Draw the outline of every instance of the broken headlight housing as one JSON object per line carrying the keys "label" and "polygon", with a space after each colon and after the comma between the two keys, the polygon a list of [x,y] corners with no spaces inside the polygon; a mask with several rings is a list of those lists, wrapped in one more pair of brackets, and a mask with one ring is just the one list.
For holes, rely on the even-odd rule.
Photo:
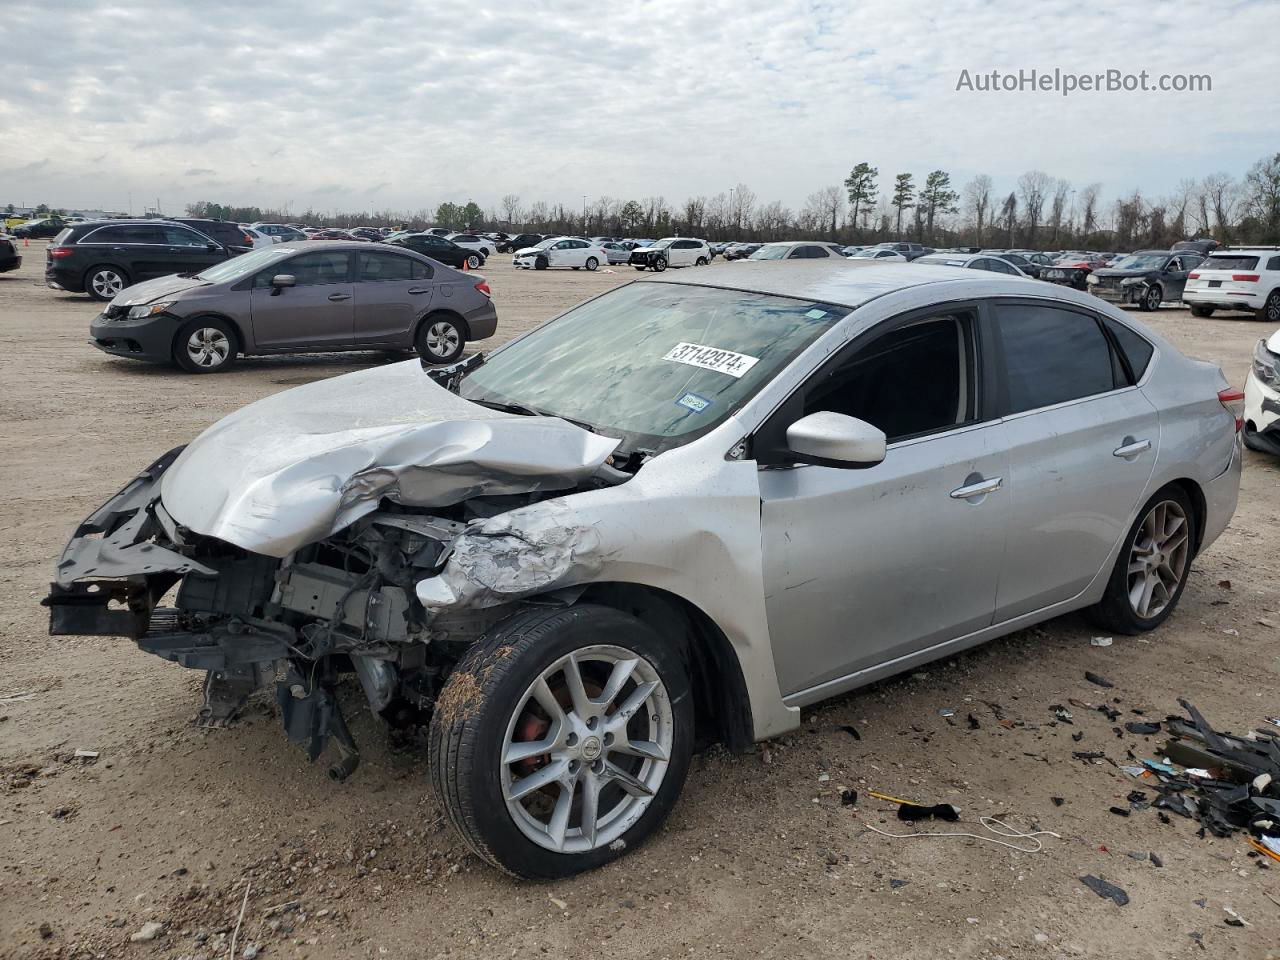
{"label": "broken headlight housing", "polygon": [[1261,381],[1273,385],[1280,385],[1280,355],[1271,352],[1267,347],[1265,340],[1259,340],[1254,349],[1252,368],[1255,376]]}

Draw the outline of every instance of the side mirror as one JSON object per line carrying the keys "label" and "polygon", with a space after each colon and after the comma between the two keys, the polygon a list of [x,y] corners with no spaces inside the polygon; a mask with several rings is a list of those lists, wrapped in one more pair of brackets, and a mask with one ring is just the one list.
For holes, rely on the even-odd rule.
{"label": "side mirror", "polygon": [[788,450],[799,462],[842,468],[864,468],[874,466],[885,459],[887,439],[883,431],[862,420],[831,411],[819,411],[804,417],[790,425],[786,432]]}
{"label": "side mirror", "polygon": [[210,242],[206,244],[206,248],[210,251],[216,251],[224,248],[219,244],[214,242]]}
{"label": "side mirror", "polygon": [[271,282],[272,290],[272,296],[277,296],[282,293],[285,288],[296,286],[296,279],[294,275],[283,274],[273,275]]}

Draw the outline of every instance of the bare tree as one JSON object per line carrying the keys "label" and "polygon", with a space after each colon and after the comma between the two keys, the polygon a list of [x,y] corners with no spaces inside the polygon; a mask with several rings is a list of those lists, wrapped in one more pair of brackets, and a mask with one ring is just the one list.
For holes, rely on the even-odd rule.
{"label": "bare tree", "polygon": [[1060,233],[1062,229],[1067,200],[1071,189],[1070,182],[1064,179],[1059,179],[1054,182],[1051,204],[1050,222],[1052,231],[1050,243],[1054,248],[1058,246]]}
{"label": "bare tree", "polygon": [[985,174],[977,174],[964,188],[965,208],[971,212],[976,226],[976,242],[978,246],[983,246],[983,231],[991,210],[991,204],[992,182],[991,177]]}
{"label": "bare tree", "polygon": [[1238,199],[1238,190],[1235,182],[1227,173],[1216,173],[1204,178],[1204,192],[1214,217],[1217,238],[1224,242],[1229,239],[1231,222]]}
{"label": "bare tree", "polygon": [[1252,166],[1245,176],[1246,202],[1249,215],[1257,220],[1262,232],[1262,238],[1274,241],[1280,240],[1280,151],[1271,156],[1262,158]]}
{"label": "bare tree", "polygon": [[702,236],[703,226],[707,204],[706,197],[699,196],[689,198],[685,201],[683,219],[688,233],[692,236]]}
{"label": "bare tree", "polygon": [[1097,231],[1097,219],[1099,199],[1101,191],[1101,185],[1095,182],[1084,187],[1080,192],[1080,199],[1082,210],[1082,236],[1087,236]]}
{"label": "bare tree", "polygon": [[756,204],[756,195],[745,183],[739,183],[729,192],[729,205],[730,221],[736,230],[749,229],[751,216]]}
{"label": "bare tree", "polygon": [[1053,179],[1042,171],[1034,170],[1023,174],[1017,181],[1017,191],[1021,198],[1024,210],[1024,221],[1026,225],[1026,245],[1035,248],[1037,237],[1037,230],[1041,221],[1044,203]]}
{"label": "bare tree", "polygon": [[511,224],[517,223],[520,219],[520,197],[515,194],[508,194],[503,196],[501,201],[503,213],[506,221]]}
{"label": "bare tree", "polygon": [[1016,193],[1011,191],[1001,205],[1000,218],[1007,237],[1006,246],[1014,246],[1014,236],[1017,224],[1018,199]]}

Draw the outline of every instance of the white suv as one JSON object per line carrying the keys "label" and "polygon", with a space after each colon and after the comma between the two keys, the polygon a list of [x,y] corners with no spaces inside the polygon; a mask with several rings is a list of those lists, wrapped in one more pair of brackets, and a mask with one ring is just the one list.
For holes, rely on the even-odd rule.
{"label": "white suv", "polygon": [[659,240],[649,246],[638,247],[632,250],[629,262],[638,270],[650,269],[661,272],[668,267],[703,266],[710,264],[712,258],[709,246],[705,241],[691,238],[681,238],[672,237]]}
{"label": "white suv", "polygon": [[464,233],[453,233],[445,237],[458,246],[481,253],[486,259],[494,255],[497,245],[495,241],[479,235]]}
{"label": "white suv", "polygon": [[1195,316],[1210,317],[1216,309],[1254,312],[1258,319],[1280,325],[1280,247],[1248,247],[1214,251],[1188,275],[1182,298]]}

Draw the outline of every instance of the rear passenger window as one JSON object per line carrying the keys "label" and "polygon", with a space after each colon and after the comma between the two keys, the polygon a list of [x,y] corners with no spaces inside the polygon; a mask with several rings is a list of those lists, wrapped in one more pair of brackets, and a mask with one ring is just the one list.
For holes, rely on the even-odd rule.
{"label": "rear passenger window", "polygon": [[360,281],[410,280],[413,274],[412,262],[409,258],[390,254],[361,252],[359,256],[359,265],[358,276]]}
{"label": "rear passenger window", "polygon": [[1107,392],[1116,388],[1111,348],[1097,321],[1091,316],[1057,308],[1017,304],[1002,304],[995,307],[996,325],[1004,356],[1003,413],[1012,414]]}
{"label": "rear passenger window", "polygon": [[1269,271],[1280,271],[1280,256],[1275,256],[1268,260],[1266,269]]}
{"label": "rear passenger window", "polygon": [[1154,348],[1151,343],[1127,326],[1106,316],[1104,322],[1128,363],[1133,383],[1140,381],[1154,352]]}

